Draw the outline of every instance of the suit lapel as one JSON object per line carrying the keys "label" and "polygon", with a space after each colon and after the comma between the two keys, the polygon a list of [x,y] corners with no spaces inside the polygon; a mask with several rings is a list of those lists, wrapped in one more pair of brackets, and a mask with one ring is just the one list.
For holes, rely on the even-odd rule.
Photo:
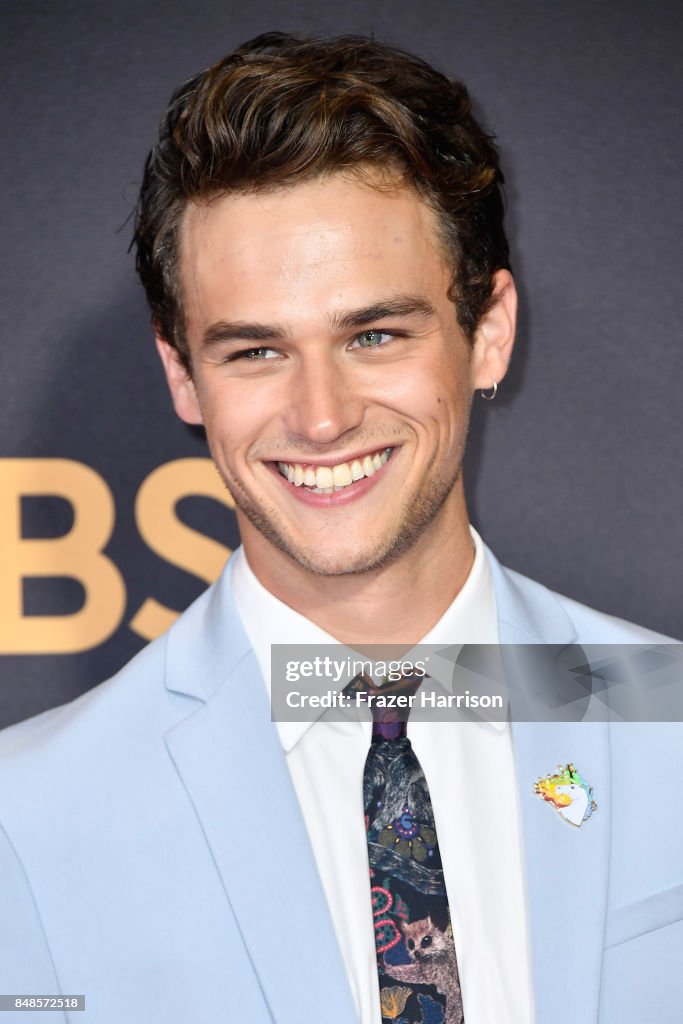
{"label": "suit lapel", "polygon": [[[530,925],[533,986],[537,1021],[558,1024],[582,1024],[597,1021],[605,928],[610,842],[610,772],[608,730],[606,722],[514,721],[512,731],[522,823]],[[498,604],[501,645],[550,644],[557,650],[576,641],[576,633],[561,604],[551,592],[501,568],[489,552]],[[594,790],[597,811],[578,828],[563,820],[553,806],[534,793],[534,782],[571,761]],[[551,688],[556,683],[551,679],[545,680]]]}
{"label": "suit lapel", "polygon": [[298,1024],[302,1020],[323,1020],[332,1024],[347,1024],[356,1017],[343,965],[307,833],[276,731],[272,723],[265,687],[232,603],[227,572],[194,616],[180,620],[169,636],[168,688],[204,699],[198,708],[166,734],[166,743],[195,810],[259,980],[272,1018],[279,1024]]}

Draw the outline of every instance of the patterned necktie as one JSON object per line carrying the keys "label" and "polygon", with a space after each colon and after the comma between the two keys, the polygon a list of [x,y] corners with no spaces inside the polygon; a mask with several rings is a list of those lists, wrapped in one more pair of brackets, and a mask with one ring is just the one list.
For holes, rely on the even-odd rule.
{"label": "patterned necktie", "polygon": [[[424,773],[407,737],[406,712],[384,712],[373,707],[373,729],[371,746],[365,764],[363,785],[382,1019],[403,1024],[463,1024],[462,1002],[454,941],[431,800]],[[398,684],[378,687],[365,675],[352,682],[352,688],[377,694],[390,692],[415,693],[424,679],[403,677]]]}

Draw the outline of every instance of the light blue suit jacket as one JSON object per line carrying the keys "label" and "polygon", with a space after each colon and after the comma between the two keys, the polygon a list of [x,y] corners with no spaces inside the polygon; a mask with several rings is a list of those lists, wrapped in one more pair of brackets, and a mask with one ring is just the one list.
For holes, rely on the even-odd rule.
{"label": "light blue suit jacket", "polygon": [[[238,1024],[352,1024],[356,1017],[327,906],[256,662],[233,605],[228,570],[175,624],[112,679],[72,703],[8,729],[0,737],[0,993],[85,993],[87,1012],[49,1018],[97,1024]],[[683,729],[679,724],[517,723],[513,728],[528,881],[534,993],[538,1024],[679,1024],[683,1017],[683,839],[680,788]],[[502,643],[656,643],[662,638],[578,605],[498,565],[491,552]],[[593,786],[598,810],[581,829],[572,828],[533,793],[533,781],[571,760]],[[2,1018],[27,1024],[45,1017],[23,1012]]]}

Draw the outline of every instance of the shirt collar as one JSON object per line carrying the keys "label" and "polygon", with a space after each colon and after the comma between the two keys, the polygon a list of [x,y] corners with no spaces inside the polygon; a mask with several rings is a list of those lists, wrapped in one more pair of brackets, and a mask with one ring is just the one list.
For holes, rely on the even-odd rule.
{"label": "shirt collar", "polygon": [[[314,623],[278,599],[260,583],[248,563],[244,550],[241,545],[232,556],[232,586],[235,603],[246,633],[256,657],[270,697],[271,689],[271,645],[297,643],[315,645],[339,644],[337,640]],[[449,647],[449,658],[430,659],[430,674],[451,693],[455,649],[464,644],[497,644],[499,639],[496,600],[492,574],[482,541],[477,532],[470,526],[475,552],[471,570],[463,586],[439,620],[421,640],[421,644]],[[290,751],[314,723],[310,721],[296,722],[276,722],[284,752]],[[482,723],[498,731],[505,727],[504,723],[489,722]],[[404,657],[410,661],[409,651]]]}

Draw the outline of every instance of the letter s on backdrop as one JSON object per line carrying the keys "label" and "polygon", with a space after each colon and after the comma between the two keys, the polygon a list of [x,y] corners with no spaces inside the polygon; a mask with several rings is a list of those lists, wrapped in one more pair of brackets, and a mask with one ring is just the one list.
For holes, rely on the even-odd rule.
{"label": "letter s on backdrop", "polygon": [[[207,458],[183,458],[161,465],[148,476],[139,489],[135,509],[136,523],[142,538],[153,551],[172,564],[189,572],[210,584],[219,576],[231,549],[185,525],[176,517],[175,508],[181,498],[191,495],[201,495],[216,499],[232,509],[235,503],[221,480],[211,460]],[[130,622],[130,627],[141,636],[150,641],[169,627],[178,616],[178,612],[170,609],[152,598],[148,598]]]}

